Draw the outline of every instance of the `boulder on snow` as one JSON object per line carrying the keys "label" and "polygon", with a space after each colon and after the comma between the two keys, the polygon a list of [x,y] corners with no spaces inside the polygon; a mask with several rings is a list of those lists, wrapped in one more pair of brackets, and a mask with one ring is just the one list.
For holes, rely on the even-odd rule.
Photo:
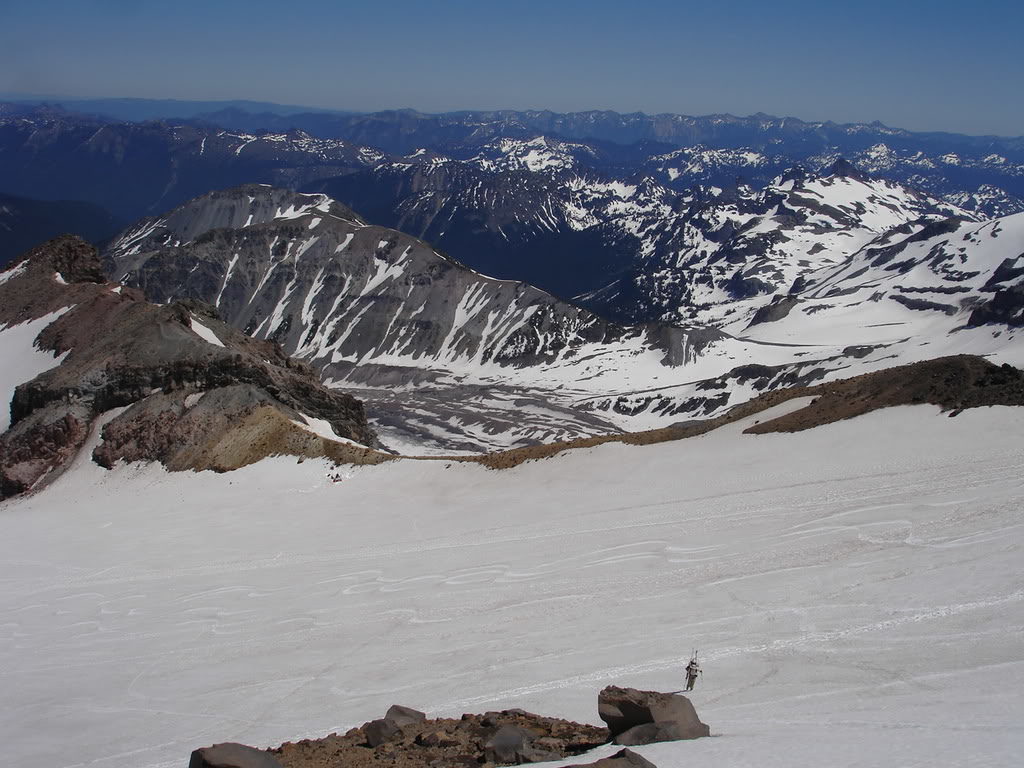
{"label": "boulder on snow", "polygon": [[221,743],[208,747],[197,749],[192,752],[188,768],[282,768],[281,763],[269,753],[252,747],[236,743]]}
{"label": "boulder on snow", "polygon": [[[608,686],[599,693],[598,702],[599,716],[608,726],[614,739],[637,726],[670,723],[675,725],[679,735],[671,739],[690,739],[710,735],[709,727],[700,721],[690,700],[683,695]],[[639,733],[654,735],[654,731],[648,730]],[[650,743],[632,740],[631,744]]]}
{"label": "boulder on snow", "polygon": [[656,768],[655,764],[638,754],[628,749],[623,749],[613,755],[588,764],[576,764],[565,767],[567,768]]}

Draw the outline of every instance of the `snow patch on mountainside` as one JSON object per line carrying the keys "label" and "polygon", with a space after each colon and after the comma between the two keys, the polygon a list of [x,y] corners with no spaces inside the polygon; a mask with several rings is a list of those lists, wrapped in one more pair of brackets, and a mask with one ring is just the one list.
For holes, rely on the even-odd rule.
{"label": "snow patch on mountainside", "polygon": [[194,316],[190,316],[190,327],[193,332],[206,341],[216,346],[225,347],[224,343],[219,339],[212,329],[205,325]]}
{"label": "snow patch on mountainside", "polygon": [[9,429],[11,415],[10,406],[16,387],[33,379],[38,375],[59,365],[70,352],[55,356],[52,352],[41,350],[36,346],[36,336],[71,308],[67,307],[50,313],[42,317],[13,326],[0,326],[0,434]]}

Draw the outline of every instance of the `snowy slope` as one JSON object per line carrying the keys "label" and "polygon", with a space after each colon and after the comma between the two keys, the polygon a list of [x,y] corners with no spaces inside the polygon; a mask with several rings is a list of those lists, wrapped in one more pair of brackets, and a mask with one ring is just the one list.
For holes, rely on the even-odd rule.
{"label": "snowy slope", "polygon": [[[749,335],[761,340],[809,343],[877,343],[910,339],[942,345],[947,335],[969,323],[973,309],[987,300],[996,290],[1020,283],[1024,269],[1024,213],[986,222],[953,221],[880,238],[860,249],[836,268],[820,270],[807,278],[808,287],[794,296],[799,300],[783,319],[749,329]],[[999,336],[1014,334],[1014,328],[1009,328]]]}
{"label": "snowy slope", "polygon": [[1024,415],[1017,409],[978,409],[950,419],[930,407],[892,409],[796,435],[743,436],[741,424],[689,441],[642,448],[610,445],[500,472],[441,462],[409,462],[350,470],[342,483],[330,483],[321,463],[273,459],[231,474],[167,474],[157,467],[126,466],[109,473],[84,463],[42,494],[0,506],[0,684],[13,706],[0,710],[0,728],[10,764],[25,768],[65,768],[127,763],[143,768],[183,766],[192,748],[229,739],[265,746],[328,733],[378,716],[396,701],[442,716],[511,706],[596,722],[596,692],[607,683],[676,690],[690,649],[699,647],[706,672],[692,698],[716,738],[637,748],[661,768],[740,766],[1015,766],[1024,750],[1024,666],[1019,651],[1024,619],[1021,522]]}
{"label": "snowy slope", "polygon": [[686,212],[664,217],[648,235],[641,259],[630,275],[587,297],[584,304],[641,320],[680,320],[717,326],[749,320],[776,295],[785,295],[811,277],[815,270],[844,262],[854,253],[886,233],[956,216],[975,221],[976,215],[898,184],[865,176],[841,160],[820,176],[799,168],[790,170],[761,190],[742,185],[726,190],[715,188],[693,192]]}

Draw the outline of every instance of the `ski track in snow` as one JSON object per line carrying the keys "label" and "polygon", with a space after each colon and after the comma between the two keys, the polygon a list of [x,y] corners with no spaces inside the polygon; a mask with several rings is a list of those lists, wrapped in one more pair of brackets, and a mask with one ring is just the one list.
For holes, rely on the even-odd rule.
{"label": "ski track in snow", "polygon": [[0,685],[18,706],[0,711],[0,728],[13,766],[87,768],[115,760],[149,768],[183,764],[194,747],[231,739],[263,746],[346,729],[403,702],[438,716],[514,706],[594,723],[597,691],[607,683],[675,691],[692,648],[699,648],[706,673],[691,698],[717,738],[637,748],[659,766],[1014,765],[1024,749],[1021,638],[1024,620],[1020,506],[1024,496],[1024,416],[1019,409],[977,409],[950,419],[930,407],[894,408],[796,435],[743,436],[740,423],[692,440],[647,447],[607,445],[499,472],[439,460],[342,469],[343,482],[331,483],[322,462],[277,458],[234,473],[167,473],[158,467],[127,466],[108,473],[83,460],[42,494],[0,504]]}

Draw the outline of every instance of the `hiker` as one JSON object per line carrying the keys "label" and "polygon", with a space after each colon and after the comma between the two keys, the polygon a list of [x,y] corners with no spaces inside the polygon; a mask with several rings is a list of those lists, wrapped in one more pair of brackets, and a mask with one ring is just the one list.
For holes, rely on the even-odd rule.
{"label": "hiker", "polygon": [[702,676],[702,671],[696,659],[695,655],[687,665],[685,669],[687,681],[686,691],[692,691],[698,676]]}

